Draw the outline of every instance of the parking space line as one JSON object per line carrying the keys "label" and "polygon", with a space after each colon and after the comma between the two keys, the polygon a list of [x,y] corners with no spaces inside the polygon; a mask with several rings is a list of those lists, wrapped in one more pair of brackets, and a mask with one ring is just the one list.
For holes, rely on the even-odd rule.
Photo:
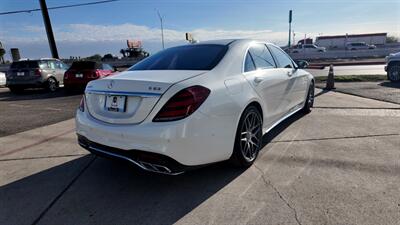
{"label": "parking space line", "polygon": [[33,157],[17,158],[1,159],[0,158],[0,162],[6,161],[10,161],[27,160],[39,159],[54,158],[58,158],[69,157],[84,156],[89,154],[69,154],[67,155],[63,155],[47,156]]}
{"label": "parking space line", "polygon": [[51,136],[47,138],[45,138],[39,141],[20,147],[0,153],[0,157],[1,157],[12,154],[17,152],[22,151],[34,146],[44,143],[59,137],[74,131],[76,129],[70,129],[68,130],[55,135]]}
{"label": "parking space line", "polygon": [[400,136],[400,134],[393,133],[391,134],[381,134],[363,135],[350,136],[336,137],[317,138],[303,139],[284,140],[273,141],[269,143],[280,143],[297,142],[316,141],[332,140],[349,139],[365,138],[374,137],[383,137],[396,136]]}
{"label": "parking space line", "polygon": [[330,109],[365,109],[382,110],[400,110],[400,107],[396,108],[384,107],[342,107],[332,106],[334,107],[326,106],[314,106],[313,108]]}

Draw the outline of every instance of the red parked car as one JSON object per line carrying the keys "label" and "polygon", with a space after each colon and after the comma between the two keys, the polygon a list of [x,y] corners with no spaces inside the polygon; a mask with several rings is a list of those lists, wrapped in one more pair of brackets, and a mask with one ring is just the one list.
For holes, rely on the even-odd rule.
{"label": "red parked car", "polygon": [[71,66],[64,74],[64,88],[67,90],[78,89],[82,89],[86,87],[87,83],[93,80],[102,78],[110,75],[116,71],[111,66],[107,64],[90,61],[75,61]]}

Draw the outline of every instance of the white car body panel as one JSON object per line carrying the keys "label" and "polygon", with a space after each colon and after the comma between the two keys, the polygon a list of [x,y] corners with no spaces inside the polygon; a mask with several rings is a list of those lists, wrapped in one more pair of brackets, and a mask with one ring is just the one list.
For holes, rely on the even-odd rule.
{"label": "white car body panel", "polygon": [[6,84],[6,78],[5,73],[1,72],[0,73],[0,86],[5,86]]}
{"label": "white car body panel", "polygon": [[[89,83],[86,90],[87,101],[92,101],[90,96],[91,90],[112,92],[107,86],[112,80],[116,86],[118,91],[131,92],[137,95],[146,106],[137,106],[140,113],[128,118],[123,118],[106,114],[102,116],[94,111],[93,102],[86,103],[84,112],[77,110],[76,121],[76,132],[91,141],[107,146],[124,150],[139,150],[161,154],[170,157],[186,167],[211,163],[229,159],[232,154],[237,127],[242,113],[250,103],[257,103],[261,106],[263,115],[263,131],[267,132],[278,123],[303,107],[310,83],[313,79],[312,75],[302,69],[269,69],[243,73],[243,60],[249,46],[254,41],[244,40],[239,40],[231,43],[228,51],[215,68],[209,71],[144,71],[128,71],[100,80],[96,80]],[[211,90],[210,95],[198,109],[188,117],[180,120],[169,122],[153,122],[152,120],[169,99],[179,91],[194,85],[200,85]],[[261,76],[265,79],[256,85],[254,79]],[[157,87],[154,91],[148,87]]]}

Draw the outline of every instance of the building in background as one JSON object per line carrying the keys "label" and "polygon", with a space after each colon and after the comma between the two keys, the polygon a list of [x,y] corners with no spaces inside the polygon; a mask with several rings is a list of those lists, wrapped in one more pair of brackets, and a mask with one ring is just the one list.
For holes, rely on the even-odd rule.
{"label": "building in background", "polygon": [[319,46],[328,48],[329,49],[344,49],[346,45],[346,43],[361,42],[365,42],[367,44],[380,46],[378,45],[386,45],[387,33],[371,33],[369,34],[348,34],[344,35],[324,36],[320,36],[316,37],[316,39],[315,44]]}

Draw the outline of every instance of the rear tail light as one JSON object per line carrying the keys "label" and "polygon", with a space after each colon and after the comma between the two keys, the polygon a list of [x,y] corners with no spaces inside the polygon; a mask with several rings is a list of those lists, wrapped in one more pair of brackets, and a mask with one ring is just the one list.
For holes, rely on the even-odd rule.
{"label": "rear tail light", "polygon": [[187,88],[180,91],[171,98],[167,102],[161,109],[157,114],[153,120],[153,122],[162,122],[179,120],[187,117],[197,110],[210,94],[210,89],[200,86],[193,86],[188,88]]}
{"label": "rear tail light", "polygon": [[68,71],[64,73],[64,79],[68,79],[69,77],[69,72]]}
{"label": "rear tail light", "polygon": [[85,104],[85,97],[83,94],[81,101],[80,100],[79,110],[82,112],[84,112]]}
{"label": "rear tail light", "polygon": [[39,69],[35,69],[34,74],[36,76],[41,76],[41,70]]}
{"label": "rear tail light", "polygon": [[88,78],[96,79],[100,77],[100,74],[98,70],[94,70],[94,71],[89,72]]}

